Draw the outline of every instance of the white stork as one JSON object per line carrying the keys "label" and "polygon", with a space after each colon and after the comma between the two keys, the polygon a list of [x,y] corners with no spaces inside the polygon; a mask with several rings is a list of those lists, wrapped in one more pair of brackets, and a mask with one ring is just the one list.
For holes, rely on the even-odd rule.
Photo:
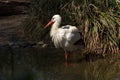
{"label": "white stork", "polygon": [[51,20],[52,21],[48,21],[50,22],[43,28],[46,28],[50,26],[51,24],[52,26],[50,33],[50,37],[51,37],[54,44],[56,48],[62,47],[64,49],[65,53],[65,59],[68,60],[68,52],[69,52],[79,49],[80,47],[79,46],[81,45],[77,45],[78,42],[82,40],[82,38],[81,33],[80,33],[78,28],[74,26],[68,25],[67,25],[60,27],[61,21],[61,16],[57,14],[58,15],[54,15]]}

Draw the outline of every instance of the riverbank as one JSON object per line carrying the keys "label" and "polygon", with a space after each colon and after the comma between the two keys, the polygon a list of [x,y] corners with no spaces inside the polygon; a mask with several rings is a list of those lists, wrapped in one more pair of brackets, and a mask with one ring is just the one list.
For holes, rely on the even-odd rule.
{"label": "riverbank", "polygon": [[13,48],[19,48],[34,47],[43,47],[43,48],[48,46],[48,44],[46,44],[42,41],[38,42],[31,41],[26,38],[23,31],[22,27],[22,23],[24,20],[26,15],[22,14],[18,14],[20,15],[14,15],[1,17],[0,20],[0,48],[8,48],[6,47],[11,46]]}

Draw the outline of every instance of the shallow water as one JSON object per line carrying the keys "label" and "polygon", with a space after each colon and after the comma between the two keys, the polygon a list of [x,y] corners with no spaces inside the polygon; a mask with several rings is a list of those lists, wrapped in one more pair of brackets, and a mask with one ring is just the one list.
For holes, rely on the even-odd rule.
{"label": "shallow water", "polygon": [[61,50],[57,50],[53,48],[48,48],[44,49],[40,48],[24,48],[20,49],[1,49],[0,52],[0,80],[120,80],[120,61],[119,59],[115,59],[113,60],[112,58],[104,59],[99,59],[95,61],[92,61],[78,60],[80,57],[75,60],[72,58],[70,62],[66,65],[64,58],[64,52]]}

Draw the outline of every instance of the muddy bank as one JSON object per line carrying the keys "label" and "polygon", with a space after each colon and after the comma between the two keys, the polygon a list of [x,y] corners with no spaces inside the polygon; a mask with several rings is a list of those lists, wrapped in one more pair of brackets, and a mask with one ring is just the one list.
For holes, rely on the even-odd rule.
{"label": "muddy bank", "polygon": [[41,47],[45,48],[43,47],[48,47],[48,44],[46,44],[42,41],[37,42],[28,40],[25,36],[23,30],[22,22],[23,22],[26,16],[27,15],[14,15],[10,16],[5,16],[0,18],[0,48],[6,48],[10,47],[15,48],[19,48],[34,47]]}
{"label": "muddy bank", "polygon": [[25,39],[25,37],[23,33],[22,26],[23,25],[21,25],[23,20],[24,20],[26,15],[13,15],[11,16],[5,16],[0,18],[0,44],[5,44],[11,42],[15,42],[24,41]]}

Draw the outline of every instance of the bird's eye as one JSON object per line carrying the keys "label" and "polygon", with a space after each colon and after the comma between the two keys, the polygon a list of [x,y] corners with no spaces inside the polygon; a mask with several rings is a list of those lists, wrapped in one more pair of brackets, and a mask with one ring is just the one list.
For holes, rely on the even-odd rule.
{"label": "bird's eye", "polygon": [[51,19],[54,20],[54,18]]}

